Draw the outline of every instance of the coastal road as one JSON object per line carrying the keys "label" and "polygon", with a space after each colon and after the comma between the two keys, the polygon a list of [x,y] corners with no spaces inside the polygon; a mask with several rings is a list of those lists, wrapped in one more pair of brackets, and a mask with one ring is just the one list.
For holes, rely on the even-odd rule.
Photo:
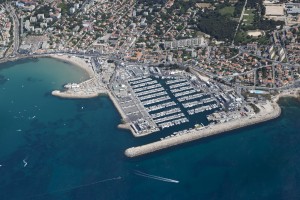
{"label": "coastal road", "polygon": [[12,19],[13,23],[13,48],[12,55],[15,56],[16,56],[18,52],[16,51],[18,51],[20,42],[19,41],[19,21],[14,9],[10,4],[6,4],[6,10],[7,10],[9,14]]}

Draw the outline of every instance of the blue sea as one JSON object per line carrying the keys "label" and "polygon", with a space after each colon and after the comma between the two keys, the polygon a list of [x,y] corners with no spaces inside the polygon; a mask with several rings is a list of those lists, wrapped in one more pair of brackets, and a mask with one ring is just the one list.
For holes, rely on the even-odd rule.
{"label": "blue sea", "polygon": [[[287,98],[279,100],[282,111],[282,116],[275,120],[186,144],[166,150],[137,158],[131,159],[124,156],[124,150],[129,147],[136,146],[160,137],[160,133],[142,138],[134,138],[129,131],[117,129],[117,125],[121,122],[121,118],[109,98],[104,96],[96,98],[80,100],[62,99],[52,96],[51,91],[57,89],[61,89],[66,82],[79,82],[87,79],[88,75],[81,69],[60,61],[48,58],[19,60],[15,62],[0,64],[0,200],[105,200],[116,199],[133,200],[174,199],[233,200],[240,199],[253,200],[258,199],[287,200],[300,199],[300,102],[295,99]],[[136,175],[135,170],[180,181],[178,183],[165,182]]]}

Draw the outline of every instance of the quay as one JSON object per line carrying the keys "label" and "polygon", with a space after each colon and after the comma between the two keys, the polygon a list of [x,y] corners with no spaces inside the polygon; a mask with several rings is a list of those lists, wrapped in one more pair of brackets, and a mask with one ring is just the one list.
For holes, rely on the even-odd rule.
{"label": "quay", "polygon": [[203,138],[206,137],[226,132],[263,122],[274,119],[280,116],[281,112],[281,108],[279,106],[276,101],[280,98],[276,98],[274,102],[269,102],[265,105],[263,105],[264,110],[262,110],[254,116],[248,117],[214,125],[203,128],[205,129],[198,130],[194,129],[190,131],[188,131],[184,134],[180,135],[176,135],[175,137],[169,137],[165,139],[151,143],[147,144],[141,146],[133,147],[126,149],[125,154],[128,157],[135,157],[150,153],[171,147]]}

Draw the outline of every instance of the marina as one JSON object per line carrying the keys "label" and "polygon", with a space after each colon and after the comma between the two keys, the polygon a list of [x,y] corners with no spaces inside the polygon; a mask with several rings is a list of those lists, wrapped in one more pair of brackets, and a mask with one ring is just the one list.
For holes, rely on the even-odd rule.
{"label": "marina", "polygon": [[[243,104],[241,99],[234,90],[226,86],[215,83],[203,81],[193,74],[182,71],[176,73],[170,74],[168,70],[137,65],[123,65],[121,66],[115,65],[116,71],[114,76],[112,73],[105,74],[105,81],[110,80],[108,85],[101,85],[101,91],[99,91],[100,82],[97,81],[104,79],[100,74],[92,79],[80,84],[73,83],[65,85],[66,92],[62,94],[73,94],[83,90],[93,92],[93,96],[101,93],[109,95],[122,117],[122,123],[118,126],[129,130],[137,137],[143,136],[166,129],[168,134],[161,137],[163,140],[169,137],[171,138],[177,136],[184,135],[193,130],[203,130],[213,125],[223,122],[221,115],[230,120],[237,119],[240,117],[253,116],[253,108]],[[98,86],[98,91],[92,89]],[[231,113],[225,113],[226,109]],[[104,60],[101,64],[105,65]]]}
{"label": "marina", "polygon": [[[148,70],[139,66],[130,66],[130,69],[124,66],[121,70],[124,77],[123,79],[115,79],[112,85],[112,91],[121,103],[120,104],[126,116],[125,121],[130,124],[134,132],[135,136],[139,136],[151,133],[160,130],[173,127],[177,127],[178,131],[192,128],[194,123],[201,123],[205,126],[209,123],[205,116],[220,108],[219,105],[218,99],[214,98],[209,90],[209,85],[197,79],[189,74],[171,75],[164,75],[164,70]],[[143,78],[137,77],[133,77],[137,74],[142,75]],[[181,124],[187,124],[184,126]]]}
{"label": "marina", "polygon": [[160,97],[156,99],[151,99],[146,101],[142,101],[142,104],[145,106],[161,102],[172,99],[167,95],[164,96]]}
{"label": "marina", "polygon": [[190,108],[198,105],[202,105],[208,103],[214,102],[215,100],[215,98],[214,98],[210,97],[212,98],[207,98],[197,101],[199,100],[193,101],[191,101],[186,103],[182,103],[183,107],[186,108]]}
{"label": "marina", "polygon": [[136,92],[136,94],[138,97],[141,96],[150,94],[159,92],[164,91],[164,88],[162,87],[158,87],[160,88],[152,89],[142,92]]}
{"label": "marina", "polygon": [[[219,110],[228,107],[228,109],[235,109],[240,105],[235,102],[235,97],[232,93],[225,94],[224,89],[201,80],[192,74],[180,72],[179,74],[168,74],[168,71],[156,68],[148,68],[138,65],[125,65],[118,68],[114,76],[110,71],[103,75],[104,77],[97,75],[91,79],[80,84],[72,83],[65,85],[66,91],[62,92],[54,90],[53,94],[70,98],[74,96],[87,97],[97,96],[99,94],[107,94],[112,100],[122,116],[122,123],[119,127],[128,129],[137,137],[147,135],[165,129],[172,128],[176,132],[187,130],[193,128],[195,124],[202,124],[204,128],[211,123],[207,117]],[[103,79],[110,80],[110,84],[106,85],[100,84]],[[104,61],[102,61],[103,69],[108,69]]]}
{"label": "marina", "polygon": [[159,110],[173,106],[174,106],[177,104],[173,101],[168,101],[168,102],[152,106],[146,108],[147,111],[150,112],[156,111]]}
{"label": "marina", "polygon": [[212,104],[210,105],[198,107],[197,108],[188,110],[189,115],[192,115],[206,111],[218,108],[218,105],[216,104]]}
{"label": "marina", "polygon": [[140,146],[129,148],[125,151],[125,155],[129,157],[134,157],[139,156],[160,150],[192,141],[202,138],[230,131],[236,129],[270,120],[278,117],[281,113],[281,109],[276,102],[267,102],[262,111],[258,115],[254,116],[249,116],[245,118],[241,119],[237,119],[224,123],[218,123],[213,126],[209,126],[188,130],[181,131],[161,139],[162,140]]}
{"label": "marina", "polygon": [[163,96],[167,94],[167,92],[163,91],[161,92],[160,92],[148,95],[140,97],[140,99],[141,101],[151,99],[157,97]]}

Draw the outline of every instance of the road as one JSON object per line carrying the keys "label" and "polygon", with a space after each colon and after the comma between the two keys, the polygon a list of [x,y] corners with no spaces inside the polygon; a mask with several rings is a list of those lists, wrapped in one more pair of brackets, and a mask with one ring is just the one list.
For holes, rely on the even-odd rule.
{"label": "road", "polygon": [[6,4],[6,9],[8,12],[13,21],[13,43],[14,41],[13,46],[12,56],[16,56],[18,54],[19,44],[20,44],[19,37],[19,25],[20,27],[19,21],[14,9],[10,4]]}
{"label": "road", "polygon": [[247,0],[245,0],[245,3],[242,11],[241,14],[238,25],[237,25],[235,33],[233,38],[232,45],[233,47],[234,43],[234,40],[239,29],[239,27],[242,22],[242,21],[244,14],[247,3]]}

